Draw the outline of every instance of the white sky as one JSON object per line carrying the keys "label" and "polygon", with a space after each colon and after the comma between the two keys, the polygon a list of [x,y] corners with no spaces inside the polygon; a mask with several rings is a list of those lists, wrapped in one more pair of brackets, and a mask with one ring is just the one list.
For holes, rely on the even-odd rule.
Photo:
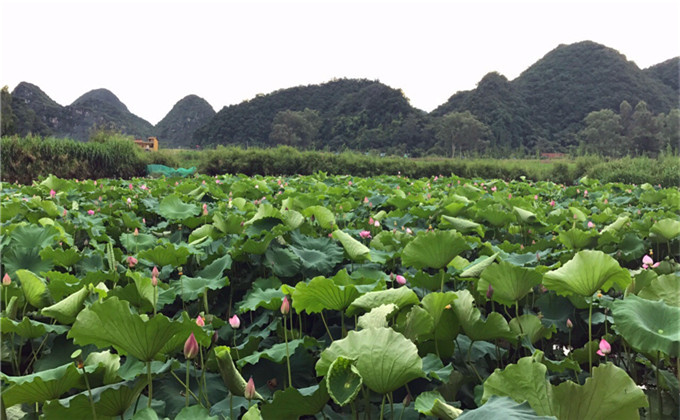
{"label": "white sky", "polygon": [[615,48],[642,69],[680,55],[680,1],[635,1],[595,0],[519,2],[513,1],[326,1],[302,2],[276,1],[164,1],[160,0],[67,2],[59,1],[1,0],[0,84],[12,89],[23,80],[37,85],[56,102],[66,106],[90,89],[109,88],[132,112],[154,124],[164,117],[176,102],[190,93],[206,99],[216,110],[252,98],[257,94],[300,85],[323,83],[337,77],[377,79],[393,88],[401,88],[414,106],[430,112],[457,91],[472,89],[485,74],[496,70],[511,80],[558,45],[590,40]]}

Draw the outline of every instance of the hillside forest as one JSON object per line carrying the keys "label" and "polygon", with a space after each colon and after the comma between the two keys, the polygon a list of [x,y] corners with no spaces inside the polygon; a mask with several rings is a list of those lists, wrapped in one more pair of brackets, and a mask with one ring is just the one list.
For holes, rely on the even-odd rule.
{"label": "hillside forest", "polygon": [[22,81],[11,93],[6,86],[2,91],[2,135],[33,135],[71,138],[85,142],[102,128],[137,137],[157,136],[163,148],[210,148],[220,145],[250,147],[292,146],[299,149],[340,152],[348,150],[389,155],[460,157],[523,157],[548,152],[610,156],[654,156],[677,153],[680,142],[679,76],[680,56],[643,70],[617,51],[591,41],[556,47],[512,81],[493,71],[484,76],[473,90],[456,92],[445,103],[428,113],[412,106],[403,91],[375,80],[339,78],[322,84],[292,87],[257,96],[241,103],[224,107],[217,114],[207,101],[195,95],[186,96],[155,126],[135,115],[112,93],[104,89],[91,90],[66,107],[59,105],[37,86]]}

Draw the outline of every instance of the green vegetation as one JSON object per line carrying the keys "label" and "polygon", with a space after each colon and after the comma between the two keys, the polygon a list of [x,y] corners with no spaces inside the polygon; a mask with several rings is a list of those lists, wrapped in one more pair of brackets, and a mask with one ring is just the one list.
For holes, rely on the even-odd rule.
{"label": "green vegetation", "polygon": [[215,114],[215,112],[210,104],[203,99],[195,95],[189,95],[176,103],[171,110],[154,128],[154,135],[161,140],[162,147],[167,148],[182,147],[186,147],[193,144],[192,137],[193,133],[199,128],[206,124]]}
{"label": "green vegetation", "polygon": [[563,420],[673,418],[679,403],[680,331],[680,190],[583,179],[576,185],[438,176],[418,179],[400,175],[364,177],[319,173],[309,176],[198,176],[194,178],[67,180],[50,176],[26,186],[2,185],[2,245],[0,297],[2,417],[61,419],[292,419],[307,418],[354,419],[558,418]]}

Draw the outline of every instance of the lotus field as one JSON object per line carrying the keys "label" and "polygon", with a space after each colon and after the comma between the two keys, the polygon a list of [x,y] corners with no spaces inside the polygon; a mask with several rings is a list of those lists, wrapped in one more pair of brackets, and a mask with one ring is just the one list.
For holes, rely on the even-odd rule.
{"label": "lotus field", "polygon": [[86,419],[283,419],[513,419],[608,419],[677,418],[680,341],[680,190],[649,185],[603,184],[586,178],[575,185],[438,177],[417,180],[398,176],[364,178],[319,174],[294,177],[199,176],[191,179],[65,180],[51,176],[29,186],[5,184],[2,190],[2,348],[2,410],[5,418]]}

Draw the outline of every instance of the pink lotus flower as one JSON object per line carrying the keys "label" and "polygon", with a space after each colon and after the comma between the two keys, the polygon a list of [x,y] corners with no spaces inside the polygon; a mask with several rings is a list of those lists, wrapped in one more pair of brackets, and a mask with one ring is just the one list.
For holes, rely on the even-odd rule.
{"label": "pink lotus flower", "polygon": [[364,198],[363,202],[366,203],[370,202],[369,201],[367,197],[364,197]]}
{"label": "pink lotus flower", "polygon": [[201,327],[205,326],[205,322],[203,317],[200,315],[198,315],[196,319],[196,324]]}
{"label": "pink lotus flower", "polygon": [[497,187],[495,186],[494,185],[491,189],[492,192],[496,192],[497,191]]}
{"label": "pink lotus flower", "polygon": [[375,222],[374,220],[374,226],[376,227],[380,227],[380,222],[376,220]]}
{"label": "pink lotus flower", "polygon": [[199,351],[198,343],[192,331],[189,338],[186,340],[183,351],[186,359],[192,359],[196,357]]}
{"label": "pink lotus flower", "polygon": [[255,396],[256,392],[254,382],[252,376],[251,376],[246,385],[246,387],[244,393],[244,397],[248,400],[252,400]]}
{"label": "pink lotus flower", "polygon": [[654,268],[658,267],[660,263],[661,262],[654,262],[652,258],[648,255],[645,255],[642,259],[643,266],[642,264],[643,269]]}
{"label": "pink lotus flower", "polygon": [[551,207],[555,207],[556,204],[554,200],[551,200],[549,204]]}
{"label": "pink lotus flower", "polygon": [[56,195],[56,191],[53,189],[51,189],[50,192],[50,197],[54,198]]}
{"label": "pink lotus flower", "polygon": [[595,226],[595,224],[591,221],[589,221],[587,225],[588,228],[594,228]]}
{"label": "pink lotus flower", "polygon": [[370,232],[366,230],[362,230],[359,234],[360,237],[365,239],[370,238],[371,238],[371,234]]}
{"label": "pink lotus flower", "polygon": [[157,286],[158,282],[158,276],[159,272],[156,266],[154,266],[152,270],[152,278],[151,282],[153,287]]}
{"label": "pink lotus flower", "polygon": [[208,204],[204,203],[202,208],[203,210],[203,215],[206,216],[208,215],[208,212],[207,205]]}
{"label": "pink lotus flower", "polygon": [[130,207],[132,203],[132,202],[131,198],[128,197],[126,201],[127,201],[127,205]]}
{"label": "pink lotus flower", "polygon": [[534,200],[538,200],[538,195],[534,195]]}
{"label": "pink lotus flower", "polygon": [[62,215],[64,217],[68,216],[67,215],[67,211],[68,210],[64,209]]}
{"label": "pink lotus flower", "polygon": [[135,228],[134,233],[133,231],[133,236],[137,236],[139,235],[139,231],[138,228]]}
{"label": "pink lotus flower", "polygon": [[129,268],[134,268],[138,261],[134,256],[128,256],[127,259],[127,261]]}
{"label": "pink lotus flower", "polygon": [[89,210],[87,211],[88,215],[93,215],[95,214],[94,210]]}
{"label": "pink lotus flower", "polygon": [[404,276],[400,275],[396,275],[396,277],[395,278],[398,284],[402,285],[406,284],[406,278]]}
{"label": "pink lotus flower", "polygon": [[229,318],[228,322],[233,329],[238,329],[240,326],[241,322],[238,316],[236,314]]}
{"label": "pink lotus flower", "polygon": [[567,318],[566,325],[568,329],[572,329],[573,328],[573,324],[571,320]]}
{"label": "pink lotus flower", "polygon": [[7,272],[5,273],[2,279],[2,284],[5,286],[7,286],[11,284],[11,279]]}
{"label": "pink lotus flower", "polygon": [[611,352],[611,345],[603,338],[602,338],[599,344],[599,349],[596,353],[601,356],[605,356]]}
{"label": "pink lotus flower", "polygon": [[290,309],[290,303],[287,296],[284,296],[280,309],[280,310],[283,315],[287,315],[289,313]]}
{"label": "pink lotus flower", "polygon": [[374,221],[375,220],[371,217],[369,217],[369,225],[373,225]]}
{"label": "pink lotus flower", "polygon": [[512,198],[512,194],[508,194],[508,199],[511,199]]}
{"label": "pink lotus flower", "polygon": [[134,189],[134,187],[132,183],[131,182],[128,186],[130,190]]}

